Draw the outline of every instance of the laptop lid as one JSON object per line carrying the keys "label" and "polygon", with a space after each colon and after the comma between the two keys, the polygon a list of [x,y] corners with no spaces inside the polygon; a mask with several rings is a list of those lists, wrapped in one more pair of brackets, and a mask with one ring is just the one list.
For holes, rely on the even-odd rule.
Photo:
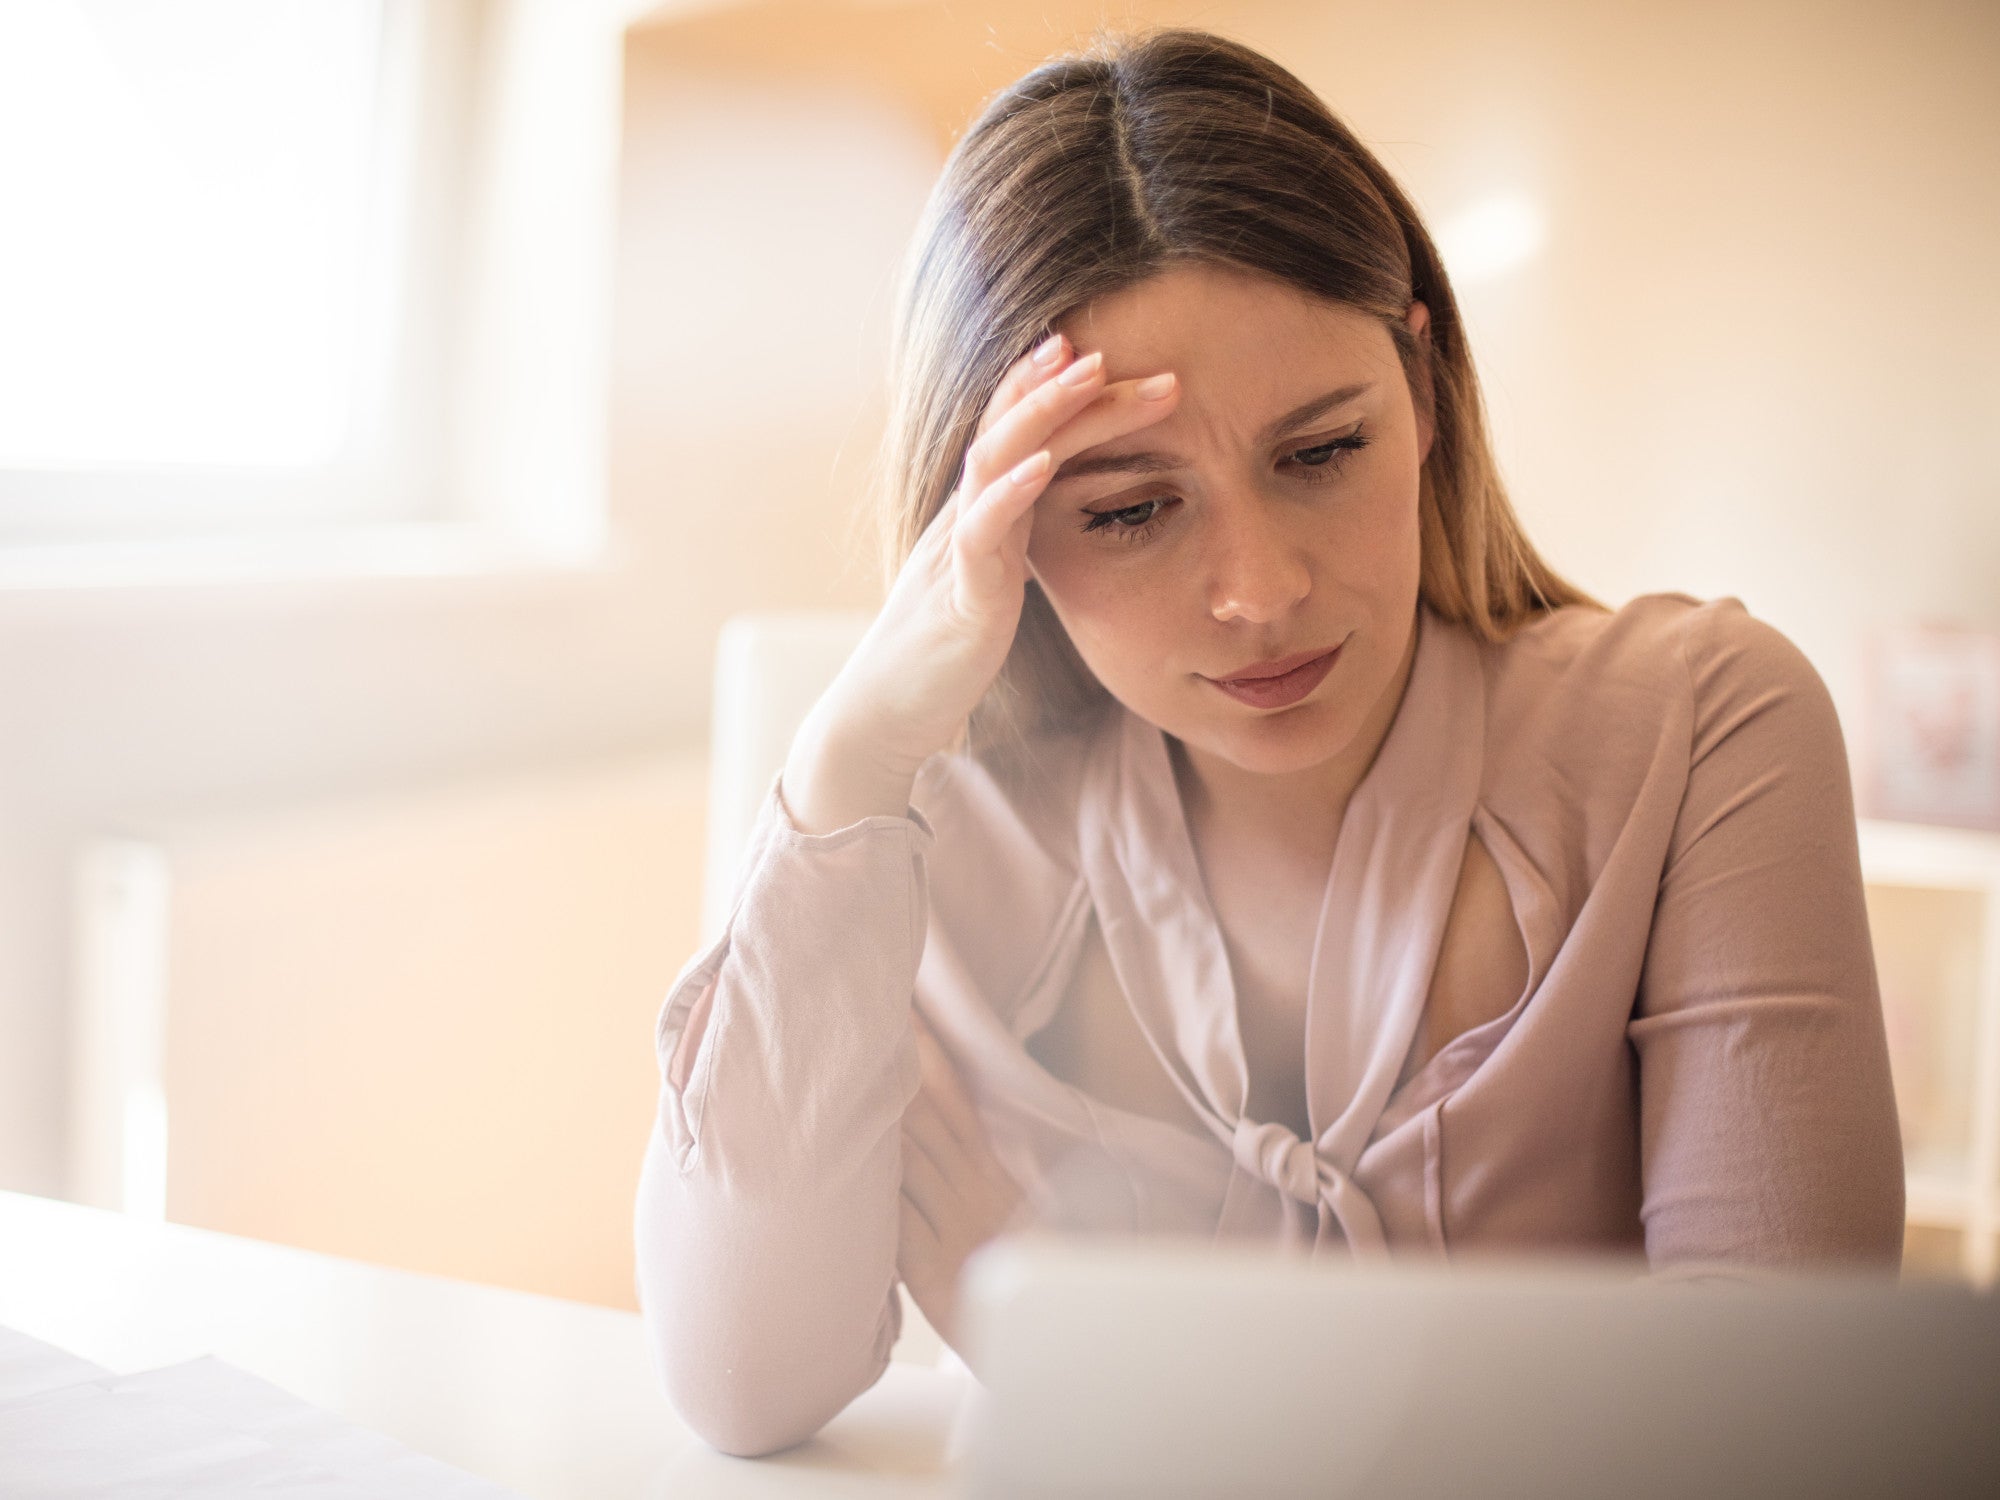
{"label": "laptop lid", "polygon": [[1643,1262],[1529,1259],[1333,1266],[1193,1241],[1022,1236],[993,1240],[968,1262],[963,1291],[967,1355],[983,1386],[972,1414],[967,1479],[982,1500],[1072,1497],[1535,1497],[1539,1500],[1649,1500],[1654,1497],[2000,1496],[2000,1297],[1964,1286],[1835,1273],[1769,1276],[1752,1286],[1719,1280],[1645,1283]]}

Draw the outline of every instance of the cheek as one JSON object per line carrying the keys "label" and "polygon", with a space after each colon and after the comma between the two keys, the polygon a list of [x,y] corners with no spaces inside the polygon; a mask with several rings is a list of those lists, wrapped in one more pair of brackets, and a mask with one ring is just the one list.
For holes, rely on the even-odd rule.
{"label": "cheek", "polygon": [[1084,537],[1064,534],[1067,521],[1040,513],[1031,532],[1027,554],[1034,573],[1061,619],[1076,626],[1097,615],[1114,591],[1108,575],[1114,571],[1097,565],[1102,561],[1093,557]]}
{"label": "cheek", "polygon": [[1102,575],[1062,559],[1040,569],[1041,584],[1054,610],[1079,649],[1087,657],[1108,645],[1113,649],[1131,619],[1130,603],[1108,585]]}
{"label": "cheek", "polygon": [[1128,660],[1156,658],[1159,644],[1170,627],[1156,588],[1132,569],[1108,565],[1105,559],[1090,557],[1088,548],[1057,545],[1030,554],[1044,593],[1082,658],[1111,687],[1113,679],[1121,677],[1120,664]]}
{"label": "cheek", "polygon": [[1410,464],[1370,478],[1366,491],[1357,491],[1337,509],[1322,553],[1337,580],[1366,592],[1378,592],[1411,570],[1420,548],[1419,481],[1413,453]]}
{"label": "cheek", "polygon": [[1075,543],[1082,538],[1073,534],[1075,527],[1066,514],[1038,507],[1033,513],[1026,554],[1035,575],[1046,583],[1056,579],[1067,580],[1075,565]]}
{"label": "cheek", "polygon": [[1400,556],[1414,546],[1419,532],[1418,485],[1413,473],[1407,476],[1399,475],[1384,485],[1371,504],[1359,510],[1358,518],[1363,544],[1382,557]]}

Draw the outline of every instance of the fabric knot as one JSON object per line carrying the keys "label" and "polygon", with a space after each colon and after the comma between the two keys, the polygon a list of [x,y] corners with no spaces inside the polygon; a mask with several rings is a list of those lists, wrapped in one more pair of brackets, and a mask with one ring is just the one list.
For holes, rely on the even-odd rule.
{"label": "fabric knot", "polygon": [[1232,1145],[1235,1162],[1246,1171],[1271,1184],[1302,1204],[1316,1204],[1319,1200],[1320,1164],[1312,1145],[1282,1125],[1238,1119],[1234,1128]]}
{"label": "fabric knot", "polygon": [[1321,1240],[1330,1226],[1336,1226],[1351,1252],[1357,1257],[1380,1258],[1388,1255],[1386,1232],[1379,1214],[1369,1197],[1347,1173],[1283,1125],[1238,1119],[1232,1131],[1233,1159],[1242,1170],[1274,1187],[1296,1201],[1317,1208]]}

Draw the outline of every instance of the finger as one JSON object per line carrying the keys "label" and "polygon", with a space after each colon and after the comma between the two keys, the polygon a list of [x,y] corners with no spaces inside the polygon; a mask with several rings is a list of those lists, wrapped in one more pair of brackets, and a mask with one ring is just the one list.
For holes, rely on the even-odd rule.
{"label": "finger", "polygon": [[[908,1281],[912,1267],[922,1269],[941,1252],[941,1241],[936,1230],[917,1203],[905,1192],[900,1196],[898,1269]],[[912,1253],[907,1259],[901,1246],[907,1246]]]}
{"label": "finger", "polygon": [[963,475],[920,531],[912,551],[916,553],[928,547],[934,549],[947,545],[957,520],[965,508]]}
{"label": "finger", "polygon": [[[1162,372],[1171,384],[1166,392],[1141,393],[1140,386],[1158,387],[1158,375],[1104,384],[1101,352],[1092,352],[1060,372],[1071,379],[1082,377],[1068,393],[1063,380],[1047,380],[1011,408],[997,426],[982,425],[981,433],[967,449],[959,481],[926,531],[946,543],[966,513],[989,502],[1003,507],[1002,513],[984,524],[980,545],[986,547],[991,530],[1003,535],[1040,492],[1033,480],[1074,453],[1163,419],[1178,404],[1179,384],[1171,372]],[[1035,442],[1054,437],[1069,425],[1090,416],[1073,447],[1066,443],[1043,470]]]}
{"label": "finger", "polygon": [[944,1179],[952,1181],[959,1173],[971,1171],[976,1164],[967,1159],[970,1155],[939,1114],[929,1095],[922,1095],[906,1110],[901,1122],[907,1151],[921,1152]]}
{"label": "finger", "polygon": [[994,1157],[981,1167],[981,1176],[986,1185],[989,1201],[998,1205],[998,1218],[1002,1221],[1010,1220],[1015,1212],[1025,1201],[1027,1195],[1015,1177]]}
{"label": "finger", "polygon": [[912,553],[929,548],[934,552],[949,545],[954,529],[979,492],[973,488],[963,464],[957,481],[937,509],[925,523],[917,538]]}
{"label": "finger", "polygon": [[909,1015],[912,1031],[916,1039],[920,1065],[927,1070],[937,1050],[936,1033],[913,1002]]}
{"label": "finger", "polygon": [[[1157,374],[1123,380],[1106,385],[1096,401],[1074,415],[1053,432],[1045,446],[1052,455],[1052,471],[1073,456],[1128,435],[1163,420],[1178,407],[1182,387],[1174,372],[1164,371]],[[1164,376],[1167,383],[1164,389],[1148,385]]]}
{"label": "finger", "polygon": [[1055,471],[1070,457],[1158,422],[1177,408],[1181,388],[1177,379],[1163,395],[1150,399],[1138,393],[1145,376],[1105,387],[1093,403],[1072,414],[1051,432],[1046,445],[1030,457],[1040,461],[1030,473],[1019,467],[994,479],[972,504],[955,517],[950,540],[955,550],[964,549],[969,561],[993,556],[1017,524],[1052,483]]}
{"label": "finger", "polygon": [[976,1109],[957,1071],[928,1030],[918,1033],[919,1063],[924,1067],[926,1082],[935,1111],[960,1145],[967,1150],[986,1152],[987,1136]]}
{"label": "finger", "polygon": [[[923,1105],[906,1113],[904,1119],[905,1183],[937,1208],[940,1219],[953,1223],[997,1223],[1008,1218],[1027,1196],[1011,1173],[983,1140],[969,1147],[959,1142],[926,1098]],[[907,1159],[921,1154],[928,1165],[910,1169]]]}
{"label": "finger", "polygon": [[945,1170],[932,1154],[932,1150],[906,1130],[903,1137],[902,1190],[916,1202],[942,1237],[953,1218],[952,1209],[958,1197]]}
{"label": "finger", "polygon": [[925,1320],[934,1320],[943,1309],[943,1302],[951,1272],[949,1255],[916,1205],[904,1197],[899,1206],[899,1235],[896,1259],[896,1271]]}
{"label": "finger", "polygon": [[974,495],[1047,443],[1048,437],[1070,417],[1098,398],[1104,387],[1104,361],[1101,351],[1092,351],[1066,366],[1059,376],[1034,388],[968,445],[961,471],[961,486]]}
{"label": "finger", "polygon": [[947,539],[956,566],[987,572],[1016,522],[1027,513],[1045,489],[1054,468],[1053,456],[1044,448],[993,481],[955,517]]}
{"label": "finger", "polygon": [[927,1086],[915,1096],[906,1107],[901,1118],[900,1128],[925,1149],[940,1166],[946,1166],[959,1155],[961,1150],[956,1138],[939,1114],[933,1093]]}
{"label": "finger", "polygon": [[925,1080],[919,1093],[928,1113],[935,1116],[959,1151],[974,1158],[978,1165],[999,1162],[992,1150],[988,1131],[963,1077],[927,1023],[919,1020],[918,1049]]}
{"label": "finger", "polygon": [[912,1028],[915,1038],[921,1078],[924,1087],[933,1090],[946,1082],[956,1080],[956,1071],[938,1040],[935,1031],[912,1010]]}
{"label": "finger", "polygon": [[1038,343],[1015,362],[1008,370],[982,413],[976,431],[982,434],[1031,390],[1060,371],[1068,362],[1072,351],[1066,336],[1058,333]]}

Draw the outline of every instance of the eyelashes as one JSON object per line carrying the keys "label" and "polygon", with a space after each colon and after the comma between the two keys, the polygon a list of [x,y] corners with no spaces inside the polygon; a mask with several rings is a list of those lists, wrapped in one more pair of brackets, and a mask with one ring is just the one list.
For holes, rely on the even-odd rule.
{"label": "eyelashes", "polygon": [[[1161,517],[1175,497],[1162,497],[1103,512],[1085,511],[1086,520],[1080,528],[1084,533],[1102,532],[1109,538],[1125,544],[1142,540],[1158,529]],[[1287,461],[1298,465],[1298,478],[1309,484],[1326,483],[1337,477],[1353,454],[1367,447],[1372,439],[1359,430],[1347,436],[1293,451]],[[1136,524],[1127,524],[1127,519],[1138,517]]]}

